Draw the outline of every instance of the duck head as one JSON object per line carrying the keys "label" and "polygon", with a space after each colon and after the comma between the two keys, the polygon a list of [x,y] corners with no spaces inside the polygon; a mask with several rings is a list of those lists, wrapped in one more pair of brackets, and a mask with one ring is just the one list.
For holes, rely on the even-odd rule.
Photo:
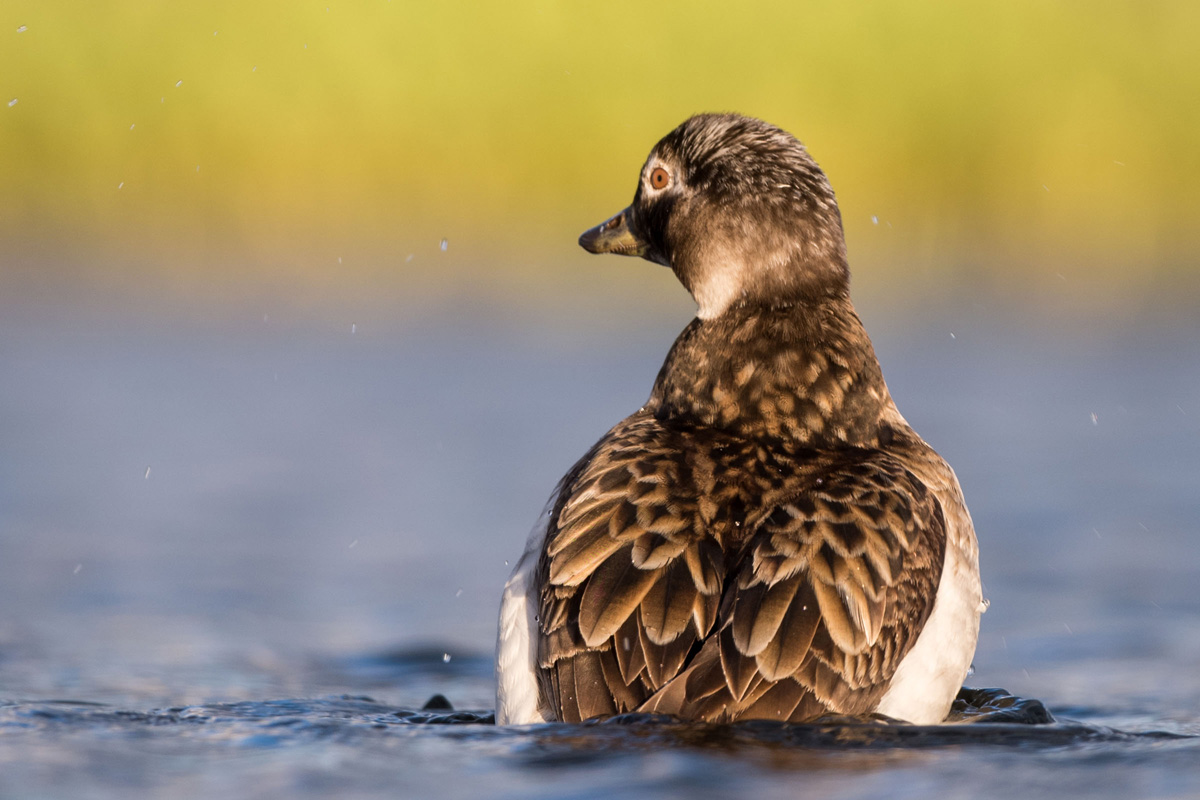
{"label": "duck head", "polygon": [[670,267],[697,302],[701,319],[717,318],[733,307],[745,305],[776,307],[818,302],[827,297],[847,295],[849,278],[841,217],[829,181],[801,143],[790,134],[761,120],[730,114],[704,114],[691,117],[657,143],[644,164],[632,205],[580,236],[579,244],[589,252],[634,255]]}

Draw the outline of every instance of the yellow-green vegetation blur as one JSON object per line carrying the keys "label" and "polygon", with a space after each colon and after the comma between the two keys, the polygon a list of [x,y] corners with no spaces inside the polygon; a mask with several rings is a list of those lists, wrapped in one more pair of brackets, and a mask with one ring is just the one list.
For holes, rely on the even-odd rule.
{"label": "yellow-green vegetation blur", "polygon": [[1132,284],[1169,283],[1195,273],[1200,234],[1200,2],[763,2],[388,2],[57,2],[6,0],[0,9],[0,268],[9,273],[62,270],[101,281],[112,275],[196,284],[239,270],[320,286],[330,273],[393,269],[448,237],[457,255],[481,269],[554,270],[575,256],[574,236],[630,201],[641,161],[657,139],[692,112],[731,109],[764,118],[797,134],[829,174],[840,199],[856,276],[886,287],[950,275],[974,284],[1003,274],[1088,282],[1101,295],[1117,297]]}

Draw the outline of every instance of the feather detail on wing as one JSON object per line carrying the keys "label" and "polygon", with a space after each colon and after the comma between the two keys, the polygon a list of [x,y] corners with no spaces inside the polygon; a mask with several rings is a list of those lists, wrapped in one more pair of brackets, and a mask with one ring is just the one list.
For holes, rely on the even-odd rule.
{"label": "feather detail on wing", "polygon": [[[680,672],[693,650],[714,627],[726,570],[720,544],[709,533],[713,519],[706,519],[695,497],[714,488],[696,486],[695,466],[679,458],[672,435],[650,416],[636,416],[618,426],[569,475],[557,512],[552,516],[543,561],[539,661],[563,720],[587,719],[597,707],[604,713],[633,710]],[[606,695],[602,702],[590,695]]]}
{"label": "feather detail on wing", "polygon": [[873,709],[931,611],[945,551],[945,525],[935,496],[895,457],[877,450],[853,448],[823,452],[780,446],[771,450],[745,440],[695,441],[716,433],[667,427],[644,413],[630,418],[609,433],[568,475],[549,527],[541,565],[539,664],[546,693],[564,722],[634,710],[677,714],[694,719],[808,719],[828,713],[866,713]]}
{"label": "feather detail on wing", "polygon": [[739,569],[732,573],[717,625],[719,633],[707,640],[685,672],[644,704],[641,709],[709,720],[765,718],[799,721],[830,713],[868,714],[885,691],[901,659],[911,648],[930,613],[943,562],[945,531],[940,506],[924,486],[892,457],[876,451],[859,451],[859,459],[831,462],[807,488],[769,508],[754,531]]}

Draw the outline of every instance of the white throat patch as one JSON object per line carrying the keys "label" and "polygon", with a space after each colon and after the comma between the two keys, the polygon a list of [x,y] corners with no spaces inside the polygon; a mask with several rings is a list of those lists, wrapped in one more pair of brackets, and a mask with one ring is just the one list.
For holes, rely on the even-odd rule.
{"label": "white throat patch", "polygon": [[693,296],[699,307],[697,316],[701,319],[710,320],[720,316],[736,301],[742,296],[746,269],[744,262],[731,260],[708,269],[693,288]]}

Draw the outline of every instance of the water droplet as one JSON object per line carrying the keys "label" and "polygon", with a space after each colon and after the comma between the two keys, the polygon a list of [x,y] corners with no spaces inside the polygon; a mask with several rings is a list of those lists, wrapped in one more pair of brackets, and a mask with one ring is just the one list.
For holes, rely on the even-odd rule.
{"label": "water droplet", "polygon": [[447,251],[448,247],[448,239],[443,238],[440,243],[440,248],[442,252]]}
{"label": "water droplet", "polygon": [[351,331],[352,335],[357,333],[356,332],[356,324],[352,323],[351,327]]}
{"label": "water droplet", "polygon": [[17,29],[17,33],[22,33],[27,31],[27,26],[25,25],[20,25]]}
{"label": "water droplet", "polygon": [[415,255],[410,253],[405,260],[406,262],[407,263],[412,261],[414,256]]}
{"label": "water droplet", "polygon": [[257,68],[257,66],[253,66],[252,68],[252,72],[256,72]]}
{"label": "water droplet", "polygon": [[144,480],[148,480],[150,476],[151,472],[151,467],[147,465],[144,475]]}
{"label": "water droplet", "polygon": [[1093,412],[1090,415],[1091,421],[1094,426],[1098,425],[1098,417],[1097,413]]}
{"label": "water droplet", "polygon": [[182,83],[182,80],[178,80],[175,85],[176,89],[177,88],[181,87]]}
{"label": "water droplet", "polygon": [[123,180],[122,182],[119,183],[118,188],[119,190],[123,188],[124,184]]}
{"label": "water droplet", "polygon": [[952,339],[956,339],[956,337],[954,333],[952,332],[950,332],[950,338]]}
{"label": "water droplet", "polygon": [[135,123],[131,123],[129,130],[133,131],[135,127]]}
{"label": "water droplet", "polygon": [[449,653],[444,653],[442,658],[443,662],[444,663],[448,663],[450,662],[452,657]]}
{"label": "water droplet", "polygon": [[349,544],[348,549],[352,549],[356,547],[358,544],[358,540],[356,539]]}
{"label": "water droplet", "polygon": [[14,106],[18,103],[18,99],[17,98],[13,98],[7,104],[10,108]]}
{"label": "water droplet", "polygon": [[342,257],[338,257],[337,260],[338,264],[342,264],[343,262]]}
{"label": "water droplet", "polygon": [[218,31],[214,31],[213,34],[215,36],[219,35],[218,34]]}
{"label": "water droplet", "polygon": [[200,171],[200,165],[196,165],[195,171],[198,172]]}
{"label": "water droplet", "polygon": [[459,597],[463,594],[463,590],[464,589],[460,588],[456,591],[455,596],[456,598]]}
{"label": "water droplet", "polygon": [[77,564],[73,570],[73,574],[78,574],[82,569],[82,564]]}
{"label": "water droplet", "polygon": [[877,216],[876,215],[872,215],[871,220],[873,224],[878,225],[879,220]]}

